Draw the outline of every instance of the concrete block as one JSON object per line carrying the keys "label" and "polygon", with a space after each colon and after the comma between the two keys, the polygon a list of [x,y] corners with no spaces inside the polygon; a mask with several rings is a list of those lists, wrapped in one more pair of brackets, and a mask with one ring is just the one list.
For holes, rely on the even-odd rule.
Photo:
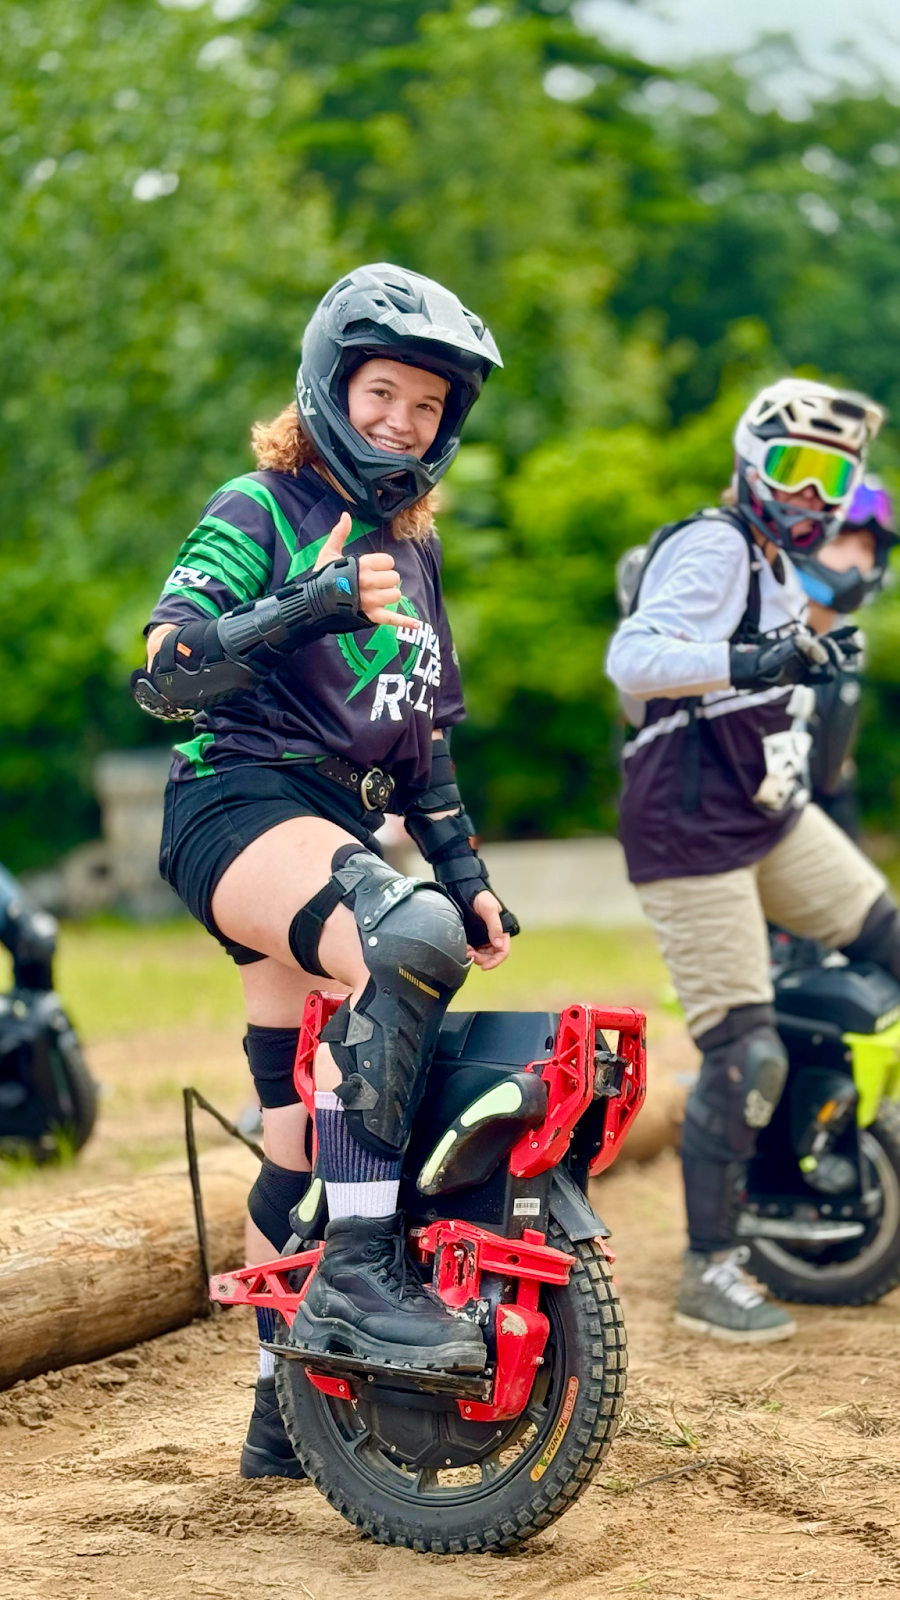
{"label": "concrete block", "polygon": [[594,836],[559,840],[494,842],[483,845],[481,849],[495,891],[514,911],[524,928],[573,925],[593,927],[624,927],[647,925],[636,891],[628,881],[623,852],[618,841],[610,837]]}

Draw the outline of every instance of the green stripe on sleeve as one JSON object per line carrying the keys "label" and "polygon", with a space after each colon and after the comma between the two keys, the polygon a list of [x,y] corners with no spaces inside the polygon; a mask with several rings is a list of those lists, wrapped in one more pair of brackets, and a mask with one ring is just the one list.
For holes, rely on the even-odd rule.
{"label": "green stripe on sleeve", "polygon": [[235,551],[239,551],[249,567],[256,570],[260,586],[264,588],[271,573],[271,561],[267,554],[250,535],[226,520],[212,515],[206,515],[195,531],[202,532],[209,530],[222,534]]}
{"label": "green stripe on sleeve", "polygon": [[296,540],[296,531],[287,518],[272,492],[263,485],[246,476],[239,476],[223,485],[220,494],[229,491],[239,492],[252,499],[269,512],[289,554],[293,554]]}
{"label": "green stripe on sleeve", "polygon": [[256,599],[265,592],[271,573],[271,562],[251,537],[219,518],[208,517],[188,536],[179,552],[176,564],[163,591],[164,595],[192,588],[193,574],[206,576],[224,585],[239,603]]}

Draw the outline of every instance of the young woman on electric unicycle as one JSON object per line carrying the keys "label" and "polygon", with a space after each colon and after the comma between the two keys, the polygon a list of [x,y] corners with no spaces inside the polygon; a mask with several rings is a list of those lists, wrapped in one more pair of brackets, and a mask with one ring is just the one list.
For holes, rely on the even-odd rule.
{"label": "young woman on electric unicycle", "polygon": [[[401,1160],[440,1022],[471,961],[487,969],[504,961],[517,924],[491,891],[454,778],[448,731],[465,716],[459,676],[441,593],[441,561],[429,494],[455,457],[463,422],[500,357],[489,331],[450,291],[417,274],[384,264],[355,269],[327,292],[305,332],[295,404],[253,434],[259,471],[233,479],[212,498],[183,547],[148,625],[148,664],[133,675],[134,696],[151,714],[194,720],[193,736],[177,747],[166,797],[160,869],[188,907],[239,964],[247,1005],[246,1051],[263,1110],[265,1161],[249,1199],[253,1260],[269,1259],[292,1233],[288,1215],[309,1185],[307,1118],[293,1085],[293,1068],[304,1001],[323,978],[348,991],[317,1060],[316,1126],[329,1212],[325,1254],[293,1331],[315,1348],[336,1333],[352,1353],[455,1371],[480,1371],[486,1352],[479,1327],[453,1317],[424,1288],[406,1256],[397,1196]],[[302,1476],[280,1422],[269,1353],[261,1350],[261,1376],[240,1470],[246,1476]],[[435,888],[387,867],[372,840],[388,809],[399,812],[438,880]]]}

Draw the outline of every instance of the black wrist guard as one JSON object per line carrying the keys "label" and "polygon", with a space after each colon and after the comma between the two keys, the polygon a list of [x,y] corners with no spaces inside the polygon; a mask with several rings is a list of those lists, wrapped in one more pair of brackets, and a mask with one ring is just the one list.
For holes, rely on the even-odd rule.
{"label": "black wrist guard", "polygon": [[282,588],[274,594],[239,607],[217,619],[191,622],[165,636],[153,667],[136,669],[131,678],[132,695],[144,711],[167,720],[185,720],[229,695],[253,689],[294,650],[328,634],[354,631],[373,626],[359,608],[357,563],[354,557],[341,557],[305,579]]}
{"label": "black wrist guard", "polygon": [[828,635],[819,637],[805,629],[783,637],[761,636],[758,642],[732,644],[730,648],[730,682],[734,689],[749,689],[783,686],[800,683],[815,685],[831,681],[851,651]]}
{"label": "black wrist guard", "polygon": [[[465,812],[436,819],[421,805],[439,791],[432,789],[416,799],[406,814],[407,829],[425,858],[433,865],[436,879],[445,889],[462,916],[467,939],[473,947],[479,948],[489,943],[488,931],[483,919],[473,908],[473,902],[481,891],[490,888],[486,867],[469,842],[469,836],[474,830],[471,820]],[[512,936],[520,932],[517,920],[507,908],[501,906],[501,928]]]}

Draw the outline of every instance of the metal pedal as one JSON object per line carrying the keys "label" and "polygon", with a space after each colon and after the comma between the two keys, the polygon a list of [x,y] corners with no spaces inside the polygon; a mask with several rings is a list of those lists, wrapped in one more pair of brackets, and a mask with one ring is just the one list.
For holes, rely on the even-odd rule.
{"label": "metal pedal", "polygon": [[284,1344],[263,1342],[262,1347],[276,1356],[299,1362],[317,1374],[348,1379],[356,1394],[361,1396],[367,1383],[415,1392],[450,1394],[455,1397],[490,1402],[493,1376],[445,1372],[400,1365],[395,1363],[366,1361],[350,1355],[307,1351]]}

